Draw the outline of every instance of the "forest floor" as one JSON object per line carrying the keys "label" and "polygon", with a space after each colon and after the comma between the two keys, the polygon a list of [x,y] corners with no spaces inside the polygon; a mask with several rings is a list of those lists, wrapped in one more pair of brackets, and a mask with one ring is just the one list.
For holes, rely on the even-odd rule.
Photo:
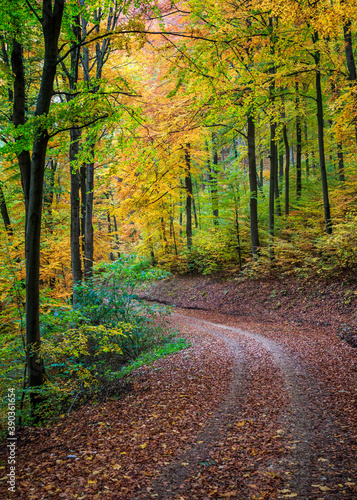
{"label": "forest floor", "polygon": [[197,277],[167,279],[145,293],[148,299],[178,305],[170,320],[191,343],[190,348],[137,370],[131,378],[132,389],[118,399],[84,407],[62,419],[50,428],[25,429],[17,434],[16,492],[13,496],[7,490],[6,461],[7,451],[3,446],[0,451],[2,463],[0,498],[15,498],[30,500],[50,499],[183,500],[237,499],[246,500],[285,498],[328,500],[357,498],[357,349],[339,338],[338,333],[344,330],[350,341],[354,343],[356,284],[351,278],[333,283],[234,282]]}

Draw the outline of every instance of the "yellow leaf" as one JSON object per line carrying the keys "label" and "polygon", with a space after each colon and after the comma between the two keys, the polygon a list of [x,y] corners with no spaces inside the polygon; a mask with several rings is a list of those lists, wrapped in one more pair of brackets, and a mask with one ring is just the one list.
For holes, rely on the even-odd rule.
{"label": "yellow leaf", "polygon": [[147,443],[144,443],[139,446],[143,449],[147,446]]}
{"label": "yellow leaf", "polygon": [[114,464],[113,467],[114,470],[119,470],[121,467],[122,466],[118,464]]}
{"label": "yellow leaf", "polygon": [[326,486],[318,485],[312,485],[312,487],[315,487],[320,489],[320,491],[324,491],[324,492],[328,491],[332,491],[330,490],[332,489]]}

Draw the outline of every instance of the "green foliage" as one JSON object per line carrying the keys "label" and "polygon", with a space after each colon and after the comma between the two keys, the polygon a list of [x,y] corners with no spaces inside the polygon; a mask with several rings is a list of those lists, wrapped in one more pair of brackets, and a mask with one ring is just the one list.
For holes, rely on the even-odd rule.
{"label": "green foliage", "polygon": [[140,367],[144,365],[149,365],[158,359],[180,351],[191,346],[185,339],[181,338],[174,338],[161,345],[156,347],[148,352],[140,356],[128,365],[118,372],[117,376],[121,377],[130,373]]}
{"label": "green foliage", "polygon": [[[55,302],[43,292],[42,299],[41,334],[42,338],[40,354],[44,361],[46,374],[44,386],[37,391],[42,403],[37,417],[42,421],[46,421],[85,402],[102,394],[110,394],[118,390],[117,385],[113,384],[125,365],[139,358],[124,374],[128,373],[138,366],[174,352],[187,346],[182,339],[175,340],[166,325],[166,317],[171,312],[168,308],[145,304],[136,293],[138,288],[151,281],[165,277],[169,274],[161,270],[150,268],[145,260],[130,255],[108,264],[100,264],[94,270],[93,277],[78,285],[75,290],[76,301],[73,307],[69,304]],[[23,421],[30,422],[28,399],[28,391],[25,387],[22,408],[18,408],[21,397],[24,378],[25,354],[21,323],[14,321],[12,327],[7,327],[3,334],[3,344],[0,368],[2,382],[0,387],[3,402],[1,418],[2,422],[6,422],[6,392],[9,387],[15,387],[18,399],[17,414]]]}

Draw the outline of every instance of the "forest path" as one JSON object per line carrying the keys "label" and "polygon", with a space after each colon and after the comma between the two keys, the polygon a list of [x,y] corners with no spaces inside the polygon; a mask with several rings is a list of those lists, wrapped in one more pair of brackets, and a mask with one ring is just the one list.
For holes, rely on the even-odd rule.
{"label": "forest path", "polygon": [[72,500],[76,498],[91,500],[216,500],[224,499],[255,500],[294,498],[302,500],[357,499],[357,350],[341,341],[333,328],[297,325],[290,321],[264,321],[204,311],[176,309],[169,320],[190,343],[190,347],[137,369],[128,380],[130,387],[115,398],[82,407],[46,428],[24,428],[18,435],[16,461],[16,494],[9,496],[5,475],[7,457],[6,442],[0,450],[0,498],[24,500]]}
{"label": "forest path", "polygon": [[[346,457],[351,455],[351,442],[354,438],[347,432],[348,422],[341,422],[341,416],[336,414],[331,394],[331,390],[321,377],[316,377],[316,361],[323,364],[323,357],[312,363],[302,355],[305,349],[304,342],[296,350],[296,342],[289,342],[289,335],[294,336],[294,328],[284,328],[268,338],[264,329],[258,334],[232,325],[237,322],[237,318],[214,313],[189,311],[174,314],[171,321],[182,330],[193,330],[201,336],[212,336],[224,342],[229,348],[234,359],[234,363],[228,390],[219,407],[197,436],[197,442],[183,450],[152,485],[153,497],[163,499],[250,498],[254,499],[273,498],[324,499],[357,498],[357,489],[353,480],[356,476],[356,469],[351,461],[346,463]],[[328,356],[330,344],[328,338],[319,337],[319,349]],[[137,494],[134,498],[148,498],[147,493],[143,496]],[[282,344],[273,337],[283,338]],[[306,352],[308,358],[311,352]]]}

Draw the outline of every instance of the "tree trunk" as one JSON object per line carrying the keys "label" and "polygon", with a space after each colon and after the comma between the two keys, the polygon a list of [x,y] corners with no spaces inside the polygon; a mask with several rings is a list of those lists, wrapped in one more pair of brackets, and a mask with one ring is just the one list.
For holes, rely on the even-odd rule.
{"label": "tree trunk", "polygon": [[296,195],[298,200],[301,196],[302,186],[302,170],[301,166],[302,148],[302,138],[301,119],[299,107],[300,100],[299,97],[299,85],[297,81],[295,85],[296,91],[296,108],[297,112],[296,121],[296,177]]}
{"label": "tree trunk", "polygon": [[[275,118],[271,116],[270,121],[270,174],[269,197],[269,257],[272,262],[274,259],[274,251],[273,240],[275,231],[274,208],[274,200],[276,189],[276,178],[278,174],[278,163],[276,141],[276,125]],[[269,100],[273,108],[275,104],[275,79],[276,69],[274,65],[269,70],[271,77],[269,88]],[[270,39],[270,52],[273,57],[275,52],[274,39],[274,18],[269,17]]]}
{"label": "tree trunk", "polygon": [[[78,165],[79,146],[81,137],[81,130],[77,127],[70,128],[70,137],[69,158],[71,189],[70,197],[71,203],[71,219],[70,234],[71,262],[73,285],[73,305],[76,306],[76,297],[75,286],[80,283],[83,277],[81,258],[81,216],[80,193],[81,182],[80,169]],[[73,20],[72,29],[76,42],[72,44],[72,51],[70,57],[70,71],[65,70],[68,77],[70,89],[74,94],[77,88],[80,51],[76,44],[81,40],[80,19],[78,14]],[[69,95],[66,101],[70,101],[74,98]]]}
{"label": "tree trunk", "polygon": [[4,194],[2,188],[1,184],[0,187],[0,207],[2,218],[4,223],[5,229],[8,235],[11,236],[13,235],[13,232],[9,215]]}
{"label": "tree trunk", "polygon": [[[16,128],[25,124],[26,96],[26,86],[23,59],[23,49],[21,44],[14,39],[11,57],[11,66],[14,77],[13,106],[12,118],[14,126]],[[25,225],[25,232],[26,228],[29,201],[31,166],[31,158],[29,150],[23,150],[17,154],[17,158],[20,170],[22,187],[24,196],[26,220]],[[21,143],[22,137],[21,133],[15,140]]]}
{"label": "tree trunk", "polygon": [[337,147],[338,162],[338,166],[339,178],[340,182],[345,182],[344,167],[344,163],[343,152],[342,143],[343,142],[339,141]]}
{"label": "tree trunk", "polygon": [[351,25],[351,21],[349,20],[345,22],[343,29],[344,33],[345,51],[346,61],[349,75],[349,79],[351,83],[352,90],[353,108],[353,119],[355,126],[355,139],[357,143],[357,103],[356,84],[357,76],[356,67],[353,50],[352,40]]}
{"label": "tree trunk", "polygon": [[217,184],[218,178],[217,180],[218,166],[218,155],[216,143],[216,135],[212,134],[213,159],[210,175],[210,182],[211,190],[212,204],[213,222],[214,226],[218,226],[219,223],[218,218],[219,213],[218,204],[218,188]]}
{"label": "tree trunk", "polygon": [[274,258],[273,241],[275,231],[274,208],[275,189],[275,185],[277,173],[277,160],[275,139],[276,137],[276,124],[273,120],[270,125],[270,178],[269,201],[269,236],[270,240],[269,247],[269,255],[271,260],[275,259]]}
{"label": "tree trunk", "polygon": [[94,250],[93,237],[93,208],[94,188],[94,146],[93,142],[90,146],[91,150],[90,154],[93,159],[93,161],[86,164],[86,201],[85,224],[85,244],[84,267],[85,277],[88,278],[92,277],[93,263]]}
{"label": "tree trunk", "polygon": [[306,168],[306,174],[307,178],[309,178],[310,172],[309,152],[308,143],[308,129],[307,122],[306,119],[304,123],[305,135],[305,148],[306,154],[305,152],[306,158],[305,162]]}
{"label": "tree trunk", "polygon": [[257,199],[258,195],[257,188],[256,152],[255,147],[255,124],[252,116],[248,114],[247,127],[248,153],[249,173],[250,195],[250,230],[252,253],[253,259],[257,260],[260,245],[259,241],[258,224],[258,208]]}
{"label": "tree trunk", "polygon": [[285,123],[283,126],[283,137],[285,149],[285,215],[288,216],[289,214],[289,200],[290,180],[289,176],[290,172],[290,151],[287,133],[287,128]]}
{"label": "tree trunk", "polygon": [[87,175],[86,168],[86,164],[82,164],[80,168],[79,177],[80,175],[80,191],[81,195],[80,212],[80,234],[81,248],[84,256],[85,250],[85,232],[86,210],[86,180]]}
{"label": "tree trunk", "polygon": [[[38,353],[41,343],[39,317],[40,309],[40,241],[44,175],[46,154],[49,137],[47,131],[39,127],[35,133],[32,154],[28,213],[26,233],[26,332],[28,378],[30,389],[43,385],[44,369],[43,359]],[[42,0],[42,27],[44,39],[45,49],[40,89],[38,95],[35,116],[44,117],[49,113],[53,92],[53,85],[57,67],[58,45],[58,40],[60,32],[64,7],[64,2],[60,0]],[[36,407],[40,400],[35,392],[30,392],[32,407]]]}
{"label": "tree trunk", "polygon": [[276,205],[276,214],[278,217],[281,216],[280,196],[279,179],[279,175],[278,154],[278,145],[276,140],[274,143],[275,148],[276,168],[276,173],[274,179],[274,193]]}
{"label": "tree trunk", "polygon": [[[80,130],[73,128],[70,131],[70,137],[71,139],[69,155],[71,182],[71,232],[70,236],[71,244],[71,260],[73,283],[73,289],[83,278],[82,272],[80,240],[80,186],[81,182],[80,177],[80,171],[76,163],[79,152],[79,143],[81,135]],[[76,295],[73,291],[73,305],[76,305]]]}
{"label": "tree trunk", "polygon": [[[316,65],[316,92],[317,110],[318,132],[319,155],[321,179],[323,196],[324,210],[326,231],[327,235],[332,233],[332,223],[331,219],[328,186],[325,157],[324,139],[323,105],[321,83],[321,75],[319,67],[320,63],[320,54],[319,50],[315,50],[314,54],[314,58]],[[318,40],[318,35],[316,31],[313,36],[314,45]]]}
{"label": "tree trunk", "polygon": [[279,182],[282,184],[284,177],[284,161],[283,146],[283,142],[280,137],[278,144],[279,152]]}
{"label": "tree trunk", "polygon": [[190,167],[190,158],[189,145],[187,145],[185,151],[185,160],[186,164],[185,173],[185,178],[186,200],[186,230],[187,248],[190,253],[192,249],[192,199],[193,195],[192,190],[192,181]]}
{"label": "tree trunk", "polygon": [[45,220],[45,226],[51,234],[53,231],[52,206],[54,195],[55,174],[57,167],[57,161],[52,159],[46,163],[45,174],[44,199],[44,207],[47,212]]}

